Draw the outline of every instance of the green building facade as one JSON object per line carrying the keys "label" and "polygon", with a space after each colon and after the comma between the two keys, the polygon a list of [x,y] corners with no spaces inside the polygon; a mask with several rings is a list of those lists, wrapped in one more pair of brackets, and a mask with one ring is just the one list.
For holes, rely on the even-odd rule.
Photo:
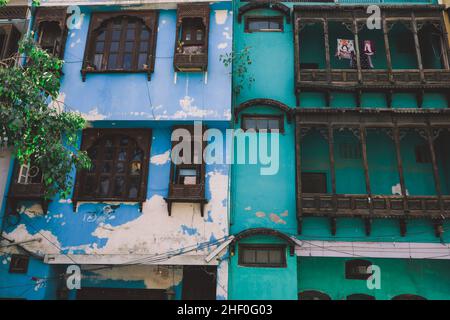
{"label": "green building facade", "polygon": [[[278,2],[252,1],[236,1],[234,7],[233,42],[234,53],[233,70],[233,119],[235,129],[255,129],[250,133],[237,131],[236,153],[246,150],[246,164],[233,164],[231,173],[230,230],[234,238],[230,245],[229,299],[379,299],[450,299],[450,260],[448,216],[450,212],[449,111],[450,74],[447,35],[442,19],[443,9],[437,2],[399,1]],[[270,167],[261,156],[262,141],[267,141],[272,159],[270,174],[262,173]],[[258,140],[258,150],[251,146]],[[252,164],[252,155],[259,160]]]}

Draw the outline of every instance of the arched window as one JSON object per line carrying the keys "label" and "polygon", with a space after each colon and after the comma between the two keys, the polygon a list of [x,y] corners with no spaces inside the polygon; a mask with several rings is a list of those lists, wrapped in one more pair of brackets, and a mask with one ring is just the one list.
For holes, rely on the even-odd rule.
{"label": "arched window", "polygon": [[106,129],[85,130],[83,137],[83,145],[82,149],[87,152],[92,162],[91,169],[81,171],[77,180],[74,196],[75,200],[98,201],[118,200],[122,201],[141,202],[145,200],[146,196],[146,186],[148,167],[148,161],[150,145],[150,131],[142,129],[126,129],[122,130]]}
{"label": "arched window", "polygon": [[307,291],[300,292],[298,295],[298,300],[331,300],[331,298],[326,294],[319,291],[311,290],[305,290]]}
{"label": "arched window", "polygon": [[403,294],[396,296],[391,299],[393,300],[427,300],[427,299],[421,296],[412,294]]}
{"label": "arched window", "polygon": [[85,62],[82,71],[83,75],[87,72],[152,72],[154,64],[154,55],[156,36],[156,13],[152,11],[141,11],[137,12],[97,13],[93,15],[89,33],[88,48],[85,58]]}
{"label": "arched window", "polygon": [[348,296],[347,295],[347,300],[376,300],[374,296],[369,295],[365,294],[353,294]]}

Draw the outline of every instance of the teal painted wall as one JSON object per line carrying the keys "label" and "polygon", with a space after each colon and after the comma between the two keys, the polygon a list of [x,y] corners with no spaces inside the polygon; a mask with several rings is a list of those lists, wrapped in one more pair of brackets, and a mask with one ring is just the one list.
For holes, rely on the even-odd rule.
{"label": "teal painted wall", "polygon": [[307,290],[315,290],[323,292],[330,296],[332,300],[345,300],[348,295],[359,293],[367,294],[373,296],[378,300],[389,300],[398,295],[403,294],[412,294],[419,295],[428,299],[442,299],[446,300],[450,299],[450,274],[448,271],[450,267],[450,261],[434,260],[388,259],[366,259],[380,267],[381,275],[381,288],[372,290],[368,289],[365,280],[361,280],[345,279],[345,261],[350,260],[345,258],[326,258],[298,257],[298,288],[299,292]]}
{"label": "teal painted wall", "polygon": [[[229,299],[252,299],[256,300],[265,299],[275,300],[284,299],[297,299],[297,256],[289,256],[289,248],[286,249],[286,258],[287,268],[272,268],[250,267],[246,267],[238,265],[238,249],[237,246],[235,255],[231,257],[230,262],[229,285]],[[282,243],[280,240],[270,237],[255,236],[241,241],[240,243],[250,243],[267,244]]]}

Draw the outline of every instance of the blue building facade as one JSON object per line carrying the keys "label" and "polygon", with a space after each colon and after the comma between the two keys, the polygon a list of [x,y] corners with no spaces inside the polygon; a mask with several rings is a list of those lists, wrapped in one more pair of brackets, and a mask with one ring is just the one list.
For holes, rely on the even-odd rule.
{"label": "blue building facade", "polygon": [[[80,147],[88,152],[94,164],[89,173],[72,172],[76,180],[73,195],[66,200],[56,197],[49,202],[30,199],[15,199],[21,173],[11,158],[8,183],[2,203],[4,247],[1,254],[1,298],[41,299],[113,297],[180,299],[196,298],[227,299],[227,263],[222,262],[222,254],[213,251],[228,237],[228,165],[219,163],[177,166],[171,162],[172,132],[176,129],[193,130],[195,120],[202,127],[224,133],[229,124],[231,105],[231,70],[220,61],[220,56],[231,50],[232,28],[231,3],[226,1],[198,2],[193,5],[190,1],[166,2],[141,1],[134,5],[127,2],[104,2],[43,1],[39,8],[27,8],[27,15],[20,17],[32,27],[39,42],[64,60],[62,84],[58,100],[51,103],[56,107],[81,113],[88,122],[88,128],[80,134]],[[69,290],[66,285],[68,265],[78,265],[81,270],[81,290]],[[61,35],[55,43],[49,40],[51,34]],[[215,151],[224,155],[224,148]],[[21,265],[27,268],[14,268]]]}

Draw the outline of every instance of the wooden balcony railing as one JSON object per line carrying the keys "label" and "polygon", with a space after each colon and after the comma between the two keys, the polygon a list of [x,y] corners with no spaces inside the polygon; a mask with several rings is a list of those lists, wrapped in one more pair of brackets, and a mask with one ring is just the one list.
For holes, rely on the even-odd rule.
{"label": "wooden balcony railing", "polygon": [[[330,217],[328,216],[340,217],[387,218],[442,218],[442,213],[440,208],[439,197],[435,196],[407,196],[405,200],[401,195],[373,195],[373,196],[358,194],[338,194],[334,196],[330,194],[307,194],[303,193],[301,196],[301,210],[303,216]],[[444,215],[450,217],[450,196],[443,196],[444,211]]]}
{"label": "wooden balcony railing", "polygon": [[168,204],[168,212],[170,217],[171,211],[172,203],[176,202],[181,203],[200,203],[201,215],[203,218],[204,214],[204,204],[208,202],[205,197],[205,187],[204,183],[192,185],[178,184],[171,183],[169,186],[169,196],[165,199]]}

